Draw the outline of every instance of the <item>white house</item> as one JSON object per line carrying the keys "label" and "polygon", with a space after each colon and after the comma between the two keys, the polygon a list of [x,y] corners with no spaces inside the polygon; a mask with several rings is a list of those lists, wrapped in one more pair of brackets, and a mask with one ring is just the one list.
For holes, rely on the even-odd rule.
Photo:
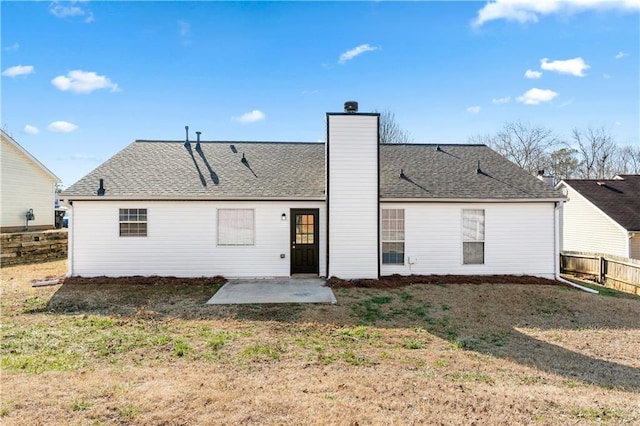
{"label": "white house", "polygon": [[484,145],[379,144],[379,114],[357,113],[357,103],[345,103],[345,113],[327,113],[327,143],[221,142],[135,141],[68,189],[61,196],[73,207],[69,239],[69,274],[87,276],[115,276],[138,275],[256,277],[286,276],[303,273],[344,278],[372,278],[392,274],[523,274],[554,278],[558,272],[558,208],[564,197]]}
{"label": "white house", "polygon": [[563,207],[562,220],[562,238],[561,247],[563,251],[576,251],[609,254],[629,258],[640,259],[640,175],[618,175],[614,179],[586,180],[565,180],[558,183],[558,188],[565,190],[568,196],[568,200]]}
{"label": "white house", "polygon": [[[61,183],[60,179],[47,168],[2,129],[0,136],[1,140],[0,157],[0,197],[1,201],[0,228],[2,232],[23,231],[27,225],[30,230],[54,228],[54,209],[56,192],[56,184]],[[27,222],[28,217],[32,218]]]}

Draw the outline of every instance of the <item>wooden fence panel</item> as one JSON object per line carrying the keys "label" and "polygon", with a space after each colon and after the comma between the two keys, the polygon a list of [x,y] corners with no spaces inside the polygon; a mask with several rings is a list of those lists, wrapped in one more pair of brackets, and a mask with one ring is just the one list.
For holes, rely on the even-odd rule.
{"label": "wooden fence panel", "polygon": [[590,275],[599,283],[618,290],[636,295],[640,295],[640,261],[635,259],[630,259],[604,254],[577,252],[563,252],[561,255],[561,271],[566,272]]}

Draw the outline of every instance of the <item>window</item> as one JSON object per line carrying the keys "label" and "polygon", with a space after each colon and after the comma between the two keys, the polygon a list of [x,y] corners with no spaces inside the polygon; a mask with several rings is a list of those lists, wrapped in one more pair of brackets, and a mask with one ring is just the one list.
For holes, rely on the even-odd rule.
{"label": "window", "polygon": [[254,209],[218,209],[218,245],[254,245]]}
{"label": "window", "polygon": [[480,209],[465,209],[462,213],[463,250],[463,264],[484,264],[485,219],[485,211]]}
{"label": "window", "polygon": [[404,264],[404,209],[382,209],[382,264]]}
{"label": "window", "polygon": [[140,236],[142,237],[147,236],[147,209],[119,209],[119,234],[121,237],[128,236]]}

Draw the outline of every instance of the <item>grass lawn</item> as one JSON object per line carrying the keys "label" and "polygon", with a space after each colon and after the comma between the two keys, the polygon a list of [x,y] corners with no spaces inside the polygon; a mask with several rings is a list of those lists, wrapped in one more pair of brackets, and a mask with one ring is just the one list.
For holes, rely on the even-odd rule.
{"label": "grass lawn", "polygon": [[0,424],[15,424],[337,424],[354,425],[377,424],[640,424],[640,298],[614,292],[598,296],[557,285],[471,284],[419,284],[390,289],[334,288],[339,305],[280,305],[204,306],[220,285],[209,279],[184,280],[158,278],[120,281],[71,279],[61,285],[31,288],[31,280],[64,275],[65,261],[1,268],[1,379]]}

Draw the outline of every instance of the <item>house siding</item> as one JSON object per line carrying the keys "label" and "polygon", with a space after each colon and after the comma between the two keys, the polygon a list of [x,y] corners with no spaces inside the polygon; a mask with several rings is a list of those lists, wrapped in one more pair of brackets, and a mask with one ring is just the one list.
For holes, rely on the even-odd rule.
{"label": "house siding", "polygon": [[378,278],[378,202],[379,198],[378,169],[378,116],[353,114],[335,115],[329,114],[328,119],[328,174],[329,260],[328,275],[345,279],[358,278]]}
{"label": "house siding", "polygon": [[1,193],[0,202],[2,206],[0,217],[0,230],[22,230],[25,225],[25,213],[32,208],[36,219],[29,222],[29,228],[45,229],[54,227],[54,211],[55,181],[36,164],[3,137],[0,152],[0,183]]}
{"label": "house siding", "polygon": [[[554,202],[537,203],[382,203],[381,208],[405,209],[405,265],[382,265],[381,275],[440,274],[508,274],[540,276],[553,279],[555,275],[556,259],[556,245],[554,231],[555,211]],[[461,221],[463,209],[485,209],[485,263],[481,265],[462,264],[462,228]],[[415,263],[409,264],[409,257],[414,258]]]}
{"label": "house siding", "polygon": [[[100,200],[99,202],[89,201],[73,201],[69,247],[70,255],[69,274],[76,276],[114,276],[149,275],[190,277],[222,275],[229,278],[238,277],[274,277],[290,275],[290,208],[319,208],[320,258],[320,275],[326,275],[326,222],[326,210],[323,202],[279,202],[273,201],[243,202],[185,201],[116,201]],[[255,244],[251,246],[217,246],[217,209],[254,209]],[[148,212],[147,237],[119,237],[119,212],[120,208],[146,208]],[[281,220],[282,213],[286,213],[287,221]]]}
{"label": "house siding", "polygon": [[627,233],[624,229],[572,188],[567,185],[563,185],[568,191],[568,200],[563,207],[562,230],[562,251],[578,251],[596,253],[604,253],[618,256],[629,257],[629,243]]}

